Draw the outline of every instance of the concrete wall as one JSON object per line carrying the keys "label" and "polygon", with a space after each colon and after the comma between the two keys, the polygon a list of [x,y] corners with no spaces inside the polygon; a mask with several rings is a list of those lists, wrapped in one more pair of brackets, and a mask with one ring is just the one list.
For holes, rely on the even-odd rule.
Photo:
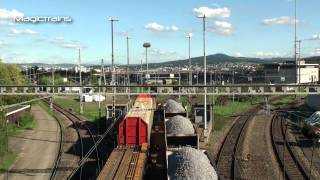
{"label": "concrete wall", "polygon": [[320,95],[308,95],[305,99],[305,103],[312,108],[316,110],[320,110]]}
{"label": "concrete wall", "polygon": [[[273,83],[271,84],[277,83],[275,84],[282,83],[296,83],[296,72],[295,67],[291,68],[283,68],[279,69],[279,71],[276,69],[267,69],[265,70],[266,76],[266,82],[269,83]],[[281,79],[281,77],[283,77],[285,78],[283,82]],[[302,73],[302,70],[301,71]]]}

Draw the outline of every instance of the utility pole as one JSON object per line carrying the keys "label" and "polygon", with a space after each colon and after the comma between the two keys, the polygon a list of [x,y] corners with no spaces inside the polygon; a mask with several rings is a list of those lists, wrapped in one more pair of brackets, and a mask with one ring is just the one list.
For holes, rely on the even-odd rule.
{"label": "utility pole", "polygon": [[[112,53],[111,57],[112,61],[112,76],[111,85],[113,86],[115,86],[115,73],[114,56],[114,27],[113,29],[114,22],[120,21],[118,20],[113,17],[112,16],[109,20],[111,23],[111,37]],[[116,119],[115,108],[115,92],[116,94],[115,89],[116,91],[115,87],[112,88],[113,93],[112,100],[112,119],[114,123]]]}
{"label": "utility pole", "polygon": [[298,50],[299,54],[298,61],[298,73],[299,71],[298,76],[298,84],[302,83],[301,82],[301,42],[303,41],[299,40],[297,41],[298,45]]}
{"label": "utility pole", "polygon": [[192,86],[192,76],[191,65],[192,67],[191,58],[191,41],[192,33],[190,33],[185,37],[188,38],[188,50],[189,48],[188,52],[189,56],[188,55],[189,59],[189,85]]}
{"label": "utility pole", "polygon": [[[149,73],[148,60],[148,56],[147,49],[151,47],[151,44],[147,42],[143,44],[143,46],[146,50],[146,55],[145,53],[146,58],[145,56],[146,60],[146,78],[148,82],[150,76]],[[148,91],[150,94],[150,88],[149,86]]]}
{"label": "utility pole", "polygon": [[28,70],[28,66],[26,66],[26,75],[27,81],[29,81]]}
{"label": "utility pole", "polygon": [[[188,53],[189,57],[188,55],[189,59],[189,85],[192,86],[192,72],[191,65],[192,67],[191,56],[191,41],[192,33],[190,33],[185,37],[188,38]],[[189,93],[189,100],[191,103],[191,96]]]}
{"label": "utility pole", "polygon": [[179,83],[178,81],[179,85],[179,100],[181,103],[181,86],[180,88],[181,84],[181,77],[180,64],[179,67]]}
{"label": "utility pole", "polygon": [[[296,65],[296,73],[297,73],[298,69],[297,54],[297,0],[295,0],[294,3],[294,17],[295,15],[294,24],[294,57]],[[298,74],[296,74],[296,79],[296,83],[298,83],[300,82],[297,82],[298,80],[297,76]]]}
{"label": "utility pole", "polygon": [[[127,84],[128,86],[130,85],[130,81],[129,66],[130,62],[129,55],[129,38],[128,36],[126,37],[127,43],[127,67],[126,71],[127,77]],[[130,89],[131,88],[127,87],[128,99],[130,99]]]}
{"label": "utility pole", "polygon": [[[51,111],[53,108],[54,94],[54,90],[55,90],[53,86],[52,88],[52,95],[50,99],[50,107]],[[54,86],[55,85],[54,78],[54,68],[52,65],[52,85]]]}
{"label": "utility pole", "polygon": [[79,71],[79,76],[80,92],[80,114],[84,113],[83,112],[83,102],[82,95],[83,91],[82,84],[82,74],[81,70],[82,72],[81,63],[81,50],[79,47],[78,51],[78,55]]}
{"label": "utility pole", "polygon": [[98,83],[99,83],[99,100],[98,104],[99,112],[99,119],[101,116],[101,90],[100,85],[101,87],[101,81],[104,74],[104,70],[103,65],[104,67],[103,63],[103,59],[101,59],[101,62],[100,75]]}
{"label": "utility pole", "polygon": [[[206,82],[206,18],[205,14],[202,16],[197,18],[201,18],[203,22],[203,48],[204,64],[204,85],[206,86],[207,83]],[[204,128],[206,131],[207,127],[207,99],[206,95],[207,91],[207,88],[205,87],[204,90],[205,90],[204,101]]]}
{"label": "utility pole", "polygon": [[148,62],[148,55],[147,50],[150,46],[151,48],[151,44],[147,42],[143,44],[143,46],[146,50],[145,56],[146,62],[146,77],[148,81],[149,77],[149,68],[148,65],[149,67]]}
{"label": "utility pole", "polygon": [[[232,69],[232,83],[234,86],[235,82],[235,72],[233,67]],[[233,92],[233,106],[234,104],[235,95]]]}

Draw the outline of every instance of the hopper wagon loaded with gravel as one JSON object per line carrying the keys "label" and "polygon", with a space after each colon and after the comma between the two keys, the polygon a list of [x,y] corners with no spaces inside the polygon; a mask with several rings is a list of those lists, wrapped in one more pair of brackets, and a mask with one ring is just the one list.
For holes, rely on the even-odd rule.
{"label": "hopper wagon loaded with gravel", "polygon": [[165,102],[163,109],[164,109],[165,119],[165,130],[167,145],[170,148],[175,147],[186,146],[190,146],[196,148],[198,148],[199,144],[199,139],[195,129],[192,123],[186,116],[186,111],[184,107],[179,103],[174,100],[170,99]]}
{"label": "hopper wagon loaded with gravel", "polygon": [[165,118],[165,130],[167,146],[166,150],[167,168],[167,178],[171,180],[172,179],[207,179],[214,180],[218,179],[217,174],[213,166],[204,151],[199,150],[199,141],[197,133],[191,121],[186,116],[186,111],[181,104],[175,101],[170,99],[164,104]]}

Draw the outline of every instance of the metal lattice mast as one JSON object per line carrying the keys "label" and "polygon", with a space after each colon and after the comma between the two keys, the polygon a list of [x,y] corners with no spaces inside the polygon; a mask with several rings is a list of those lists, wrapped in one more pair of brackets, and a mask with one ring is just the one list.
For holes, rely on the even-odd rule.
{"label": "metal lattice mast", "polygon": [[[113,17],[112,16],[109,20],[111,23],[111,41],[112,51],[111,55],[112,63],[112,76],[111,85],[115,85],[115,72],[114,55],[114,29],[113,25],[114,27],[114,22],[118,21],[120,20],[118,20]],[[114,118],[116,118],[115,111],[115,98],[116,90],[113,86],[112,91],[113,91],[112,102],[112,117],[113,123],[116,119]]]}

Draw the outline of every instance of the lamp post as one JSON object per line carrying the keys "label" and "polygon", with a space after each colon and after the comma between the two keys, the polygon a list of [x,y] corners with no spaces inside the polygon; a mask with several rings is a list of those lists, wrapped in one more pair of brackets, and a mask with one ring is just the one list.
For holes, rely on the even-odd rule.
{"label": "lamp post", "polygon": [[[203,50],[204,66],[204,85],[206,86],[206,63],[207,65],[206,60],[206,17],[204,13],[204,15],[197,18],[201,18],[203,22]],[[207,99],[206,95],[207,91],[207,89],[205,86],[204,91],[205,89],[204,102],[204,128],[206,131],[207,127]]]}
{"label": "lamp post", "polygon": [[146,54],[145,60],[146,58],[146,78],[148,81],[149,77],[149,72],[148,61],[147,54],[148,56],[147,49],[151,47],[151,44],[147,42],[146,41],[143,45],[143,47],[146,49],[145,54],[146,52],[145,56]]}
{"label": "lamp post", "polygon": [[[108,19],[111,23],[111,37],[112,53],[111,57],[112,59],[112,76],[111,85],[115,86],[115,73],[114,56],[114,32],[113,28],[114,22],[119,21],[119,20],[115,19],[117,18],[112,17]],[[112,102],[112,119],[114,123],[116,119],[115,110],[115,90],[116,90],[113,86],[112,91],[113,91]]]}
{"label": "lamp post", "polygon": [[192,83],[192,76],[191,65],[192,67],[191,58],[191,43],[192,33],[190,33],[185,37],[188,38],[188,47],[189,61],[189,84],[191,87]]}
{"label": "lamp post", "polygon": [[[129,66],[130,62],[129,55],[129,39],[131,39],[127,36],[126,38],[127,42],[127,66],[126,70],[127,78],[127,85],[130,85],[130,81]],[[127,93],[131,92],[130,91],[130,89],[128,86],[127,88]],[[128,94],[128,99],[130,99],[130,94]]]}

